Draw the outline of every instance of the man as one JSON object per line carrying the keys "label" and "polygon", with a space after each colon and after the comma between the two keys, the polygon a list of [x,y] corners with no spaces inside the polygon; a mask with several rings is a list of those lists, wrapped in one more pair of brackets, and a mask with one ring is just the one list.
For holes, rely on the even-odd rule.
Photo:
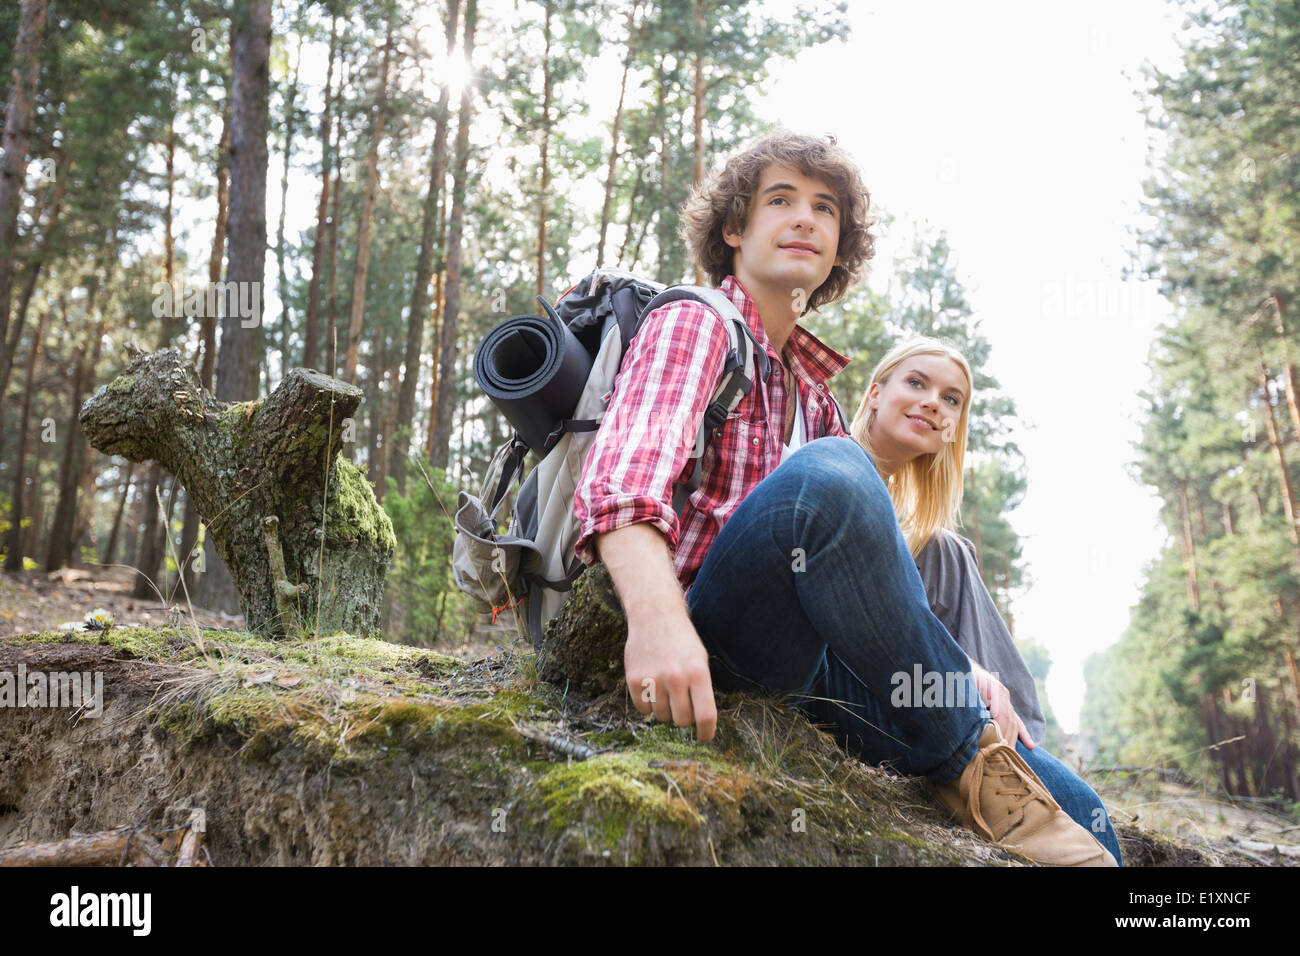
{"label": "man", "polygon": [[641,711],[683,727],[695,724],[700,742],[713,739],[717,715],[712,685],[793,695],[861,758],[929,776],[949,805],[969,808],[966,825],[1041,862],[1071,865],[1117,865],[1105,848],[1065,813],[1001,735],[976,694],[958,706],[890,709],[891,674],[914,669],[970,675],[971,662],[931,612],[914,562],[902,538],[887,490],[865,450],[849,438],[826,382],[849,361],[797,324],[804,313],[842,297],[873,254],[868,196],[856,167],[841,150],[825,140],[779,132],[736,156],[686,204],[683,230],[698,264],[741,311],[770,363],[771,376],[757,382],[705,447],[701,483],[679,517],[671,506],[673,487],[690,475],[689,449],[726,361],[729,340],[722,320],[699,302],[676,302],[650,313],[626,354],[603,425],[586,460],[574,499],[582,531],[575,550],[585,563],[606,563],[629,620],[624,664],[628,688]]}

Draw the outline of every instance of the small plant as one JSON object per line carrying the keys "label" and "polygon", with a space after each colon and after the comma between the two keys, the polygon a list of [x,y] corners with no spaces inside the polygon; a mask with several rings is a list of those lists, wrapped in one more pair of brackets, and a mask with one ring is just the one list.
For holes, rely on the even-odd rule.
{"label": "small plant", "polygon": [[113,617],[105,609],[98,608],[85,614],[84,623],[84,629],[88,631],[100,631],[106,634],[112,627],[114,623]]}

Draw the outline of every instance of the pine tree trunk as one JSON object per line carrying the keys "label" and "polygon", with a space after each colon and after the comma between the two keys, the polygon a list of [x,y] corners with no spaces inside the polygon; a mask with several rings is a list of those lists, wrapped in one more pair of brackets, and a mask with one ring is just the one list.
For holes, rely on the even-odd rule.
{"label": "pine tree trunk", "polygon": [[293,369],[266,400],[229,404],[213,399],[175,348],[136,356],[120,377],[97,391],[81,410],[80,420],[90,442],[101,451],[134,461],[157,460],[186,486],[239,590],[248,629],[272,635],[296,634],[302,629],[328,634],[341,631],[370,637],[377,632],[384,592],[384,579],[395,545],[392,527],[359,470],[340,456],[343,420],[354,415],[362,395],[359,389],[311,370]]}
{"label": "pine tree trunk", "polygon": [[[337,251],[339,238],[340,200],[342,188],[342,162],[335,164],[335,172],[331,200],[331,211],[328,240],[328,322],[325,331],[326,372],[331,376],[338,374],[337,347],[337,320],[338,306],[337,283]],[[341,114],[336,129],[336,141],[335,156],[340,155],[343,141],[343,118]],[[347,86],[346,70],[342,85]]]}
{"label": "pine tree trunk", "polygon": [[246,400],[257,396],[263,343],[260,305],[267,240],[266,197],[268,156],[267,143],[269,100],[269,51],[271,27],[271,0],[240,0],[233,13],[229,226],[229,253],[226,279],[231,288],[244,290],[257,314],[242,319],[236,294],[229,297],[221,325],[220,357],[216,375],[216,395],[222,401]]}
{"label": "pine tree trunk", "polygon": [[1266,414],[1265,421],[1268,439],[1278,465],[1284,512],[1287,523],[1288,536],[1293,548],[1297,569],[1300,569],[1300,537],[1298,533],[1295,498],[1285,453],[1276,423],[1273,405],[1270,395],[1269,384],[1271,376],[1263,355],[1262,349],[1257,346],[1259,362],[1260,383]]}
{"label": "pine tree trunk", "polygon": [[392,26],[390,22],[381,61],[380,78],[373,109],[373,119],[366,164],[364,189],[358,231],[347,344],[345,359],[344,379],[351,384],[356,384],[359,348],[364,314],[371,247],[371,235],[378,182],[378,166],[379,144],[383,135],[387,110],[388,82],[392,44]]}
{"label": "pine tree trunk", "polygon": [[[473,111],[473,90],[468,83],[462,91],[455,151],[455,167],[453,175],[452,205],[447,244],[446,288],[440,336],[441,350],[432,464],[436,467],[446,468],[449,461],[455,390],[455,368],[457,349],[457,324],[460,305],[460,275],[469,153],[469,129]],[[464,54],[471,63],[477,17],[477,0],[467,0],[464,28]]]}
{"label": "pine tree trunk", "polygon": [[[702,0],[693,0],[693,19],[695,28],[694,41],[693,140],[693,185],[699,185],[704,180],[704,126],[705,104],[707,90],[704,71],[704,56],[703,45],[706,35],[706,25]],[[706,280],[705,272],[696,264],[694,268],[694,282],[703,286]]]}
{"label": "pine tree trunk", "polygon": [[666,88],[668,80],[665,71],[665,54],[660,54],[658,66],[656,97],[656,107],[657,127],[660,133],[658,201],[655,219],[657,225],[656,229],[658,262],[656,270],[656,281],[666,284],[671,282],[667,275],[667,203],[669,170],[668,123],[666,108]]}
{"label": "pine tree trunk", "polygon": [[[208,281],[213,284],[220,282],[225,254],[229,209],[229,188],[230,168],[229,164],[231,111],[228,97],[227,105],[223,112],[222,131],[217,160],[217,210],[213,241],[209,258]],[[213,390],[216,359],[216,313],[208,314],[205,309],[201,327],[202,355],[200,373],[200,380],[205,388]]]}
{"label": "pine tree trunk", "polygon": [[162,479],[162,467],[155,461],[148,464],[140,504],[139,519],[140,531],[137,552],[136,576],[131,595],[137,598],[148,599],[158,597],[156,577],[161,557],[158,545],[159,507],[157,498]]}
{"label": "pine tree trunk", "polygon": [[[78,495],[81,485],[85,454],[85,441],[78,419],[77,413],[85,393],[91,384],[107,320],[101,320],[95,331],[93,344],[82,346],[77,358],[69,421],[61,440],[64,444],[64,454],[60,468],[60,490],[49,534],[45,566],[47,571],[56,571],[71,561]],[[92,278],[91,285],[97,292],[98,281]],[[88,305],[94,301],[95,294],[88,294]]]}
{"label": "pine tree trunk", "polygon": [[[239,0],[232,15],[231,43],[232,61],[230,107],[230,167],[226,287],[234,291],[244,290],[256,314],[244,319],[236,301],[228,301],[221,322],[221,340],[216,374],[216,397],[222,401],[247,400],[258,394],[263,348],[261,303],[267,241],[266,198],[268,157],[267,136],[269,120],[269,54],[271,23],[271,0]],[[216,551],[205,550],[205,570],[201,582],[201,604],[216,611],[234,608],[237,597],[234,579]]]}
{"label": "pine tree trunk", "polygon": [[317,210],[312,256],[312,270],[308,291],[304,336],[303,368],[316,368],[320,351],[319,339],[320,309],[324,256],[327,239],[327,220],[330,196],[331,174],[331,134],[333,99],[333,76],[337,47],[337,15],[331,16],[331,24],[324,107],[320,123],[320,135],[322,154],[321,190]]}
{"label": "pine tree trunk", "polygon": [[543,79],[542,124],[540,184],[539,192],[536,277],[536,295],[546,295],[546,273],[548,194],[550,184],[549,149],[551,125],[552,77],[550,65],[552,32],[551,25],[554,4],[553,0],[544,0],[544,48],[542,60]]}
{"label": "pine tree trunk", "polygon": [[596,268],[602,268],[608,227],[610,223],[613,195],[616,178],[616,171],[628,76],[637,50],[642,30],[635,23],[642,2],[637,0],[628,16],[628,38],[620,86],[619,98],[612,126],[612,143],[610,151],[600,221],[596,260]]}
{"label": "pine tree trunk", "polygon": [[[443,83],[436,110],[436,131],[430,161],[429,180],[423,209],[421,242],[408,320],[404,357],[404,371],[399,392],[396,413],[397,433],[392,436],[389,471],[394,478],[398,493],[405,495],[411,424],[414,420],[416,390],[420,369],[421,345],[429,311],[429,291],[433,270],[433,254],[437,232],[439,200],[445,175],[447,138],[449,123],[449,86]],[[459,0],[449,0],[447,15],[447,57],[453,56],[459,17]]]}
{"label": "pine tree trunk", "polygon": [[[30,303],[41,273],[49,258],[67,184],[67,169],[62,163],[55,171],[55,182],[41,232],[41,238],[34,257],[28,264],[10,328],[7,342],[0,344],[0,408],[9,385],[13,362],[22,333]],[[4,439],[0,436],[0,450]]]}
{"label": "pine tree trunk", "polygon": [[46,511],[45,504],[46,496],[42,494],[42,472],[47,450],[51,447],[51,443],[42,441],[37,444],[35,460],[31,470],[32,481],[31,490],[31,503],[29,526],[25,535],[23,548],[24,554],[35,557],[41,550],[44,539],[43,523]]}
{"label": "pine tree trunk", "polygon": [[[429,412],[424,444],[424,459],[432,464],[434,443],[437,427],[437,411],[440,386],[440,375],[442,318],[445,308],[443,281],[445,273],[445,260],[434,276],[434,315],[433,322],[435,334],[431,349],[430,392],[428,406]],[[445,233],[441,245],[445,246]]]}
{"label": "pine tree trunk", "polygon": [[1184,481],[1179,484],[1179,499],[1181,526],[1182,555],[1185,573],[1188,602],[1190,609],[1194,612],[1199,611],[1199,588],[1195,544],[1192,532],[1190,511],[1188,501],[1187,483]]}
{"label": "pine tree trunk", "polygon": [[291,363],[289,352],[290,324],[288,283],[285,261],[285,231],[289,177],[296,117],[295,113],[302,56],[302,33],[298,32],[294,70],[286,98],[285,137],[280,209],[278,220],[276,246],[277,268],[277,290],[281,302],[280,335],[281,369],[287,372]]}
{"label": "pine tree trunk", "polygon": [[[46,0],[22,0],[12,58],[12,81],[9,89],[0,159],[0,351],[6,348],[17,241],[17,227],[31,138],[39,67],[39,54],[46,21]],[[0,392],[0,405],[4,396]]]}
{"label": "pine tree trunk", "polygon": [[23,544],[22,521],[24,517],[24,498],[26,479],[26,453],[29,441],[30,416],[32,397],[36,389],[34,385],[36,369],[42,346],[48,318],[48,309],[43,309],[29,349],[25,370],[25,386],[19,420],[18,445],[14,470],[14,480],[11,496],[10,529],[6,539],[7,554],[4,567],[6,571],[21,571],[23,567]]}
{"label": "pine tree trunk", "polygon": [[108,540],[100,559],[101,564],[110,565],[115,563],[115,554],[120,535],[123,518],[130,495],[135,463],[128,463],[124,477],[122,494],[117,507]]}
{"label": "pine tree trunk", "polygon": [[[165,557],[162,548],[164,530],[160,526],[156,496],[163,478],[161,468],[156,462],[151,462],[147,471],[141,508],[141,534],[135,582],[131,593],[135,598],[149,599],[156,595],[158,571]],[[164,219],[164,258],[165,280],[174,289],[174,239],[172,229],[172,215],[174,160],[174,120],[169,126],[167,142],[167,200]],[[159,337],[159,349],[168,347],[175,335],[181,312],[178,304],[180,297],[173,297],[174,306],[171,315],[164,316]]]}
{"label": "pine tree trunk", "polygon": [[[628,224],[619,250],[617,262],[620,266],[625,262],[629,243],[635,231],[634,226],[636,219],[637,201],[644,181],[644,167],[638,168],[628,207]],[[646,231],[646,224],[647,219],[643,217],[635,254],[629,269],[634,271],[636,258],[639,253],[641,239],[643,239]]]}

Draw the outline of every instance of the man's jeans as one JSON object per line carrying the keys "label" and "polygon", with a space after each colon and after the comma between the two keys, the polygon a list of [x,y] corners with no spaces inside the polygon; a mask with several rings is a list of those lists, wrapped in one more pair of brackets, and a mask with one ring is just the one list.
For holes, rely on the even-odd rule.
{"label": "man's jeans", "polygon": [[[889,762],[901,774],[926,776],[937,783],[955,780],[975,755],[988,712],[967,678],[971,662],[930,610],[917,568],[898,526],[891,499],[868,454],[854,440],[838,437],[818,439],[797,450],[747,496],[716,538],[687,596],[693,622],[709,653],[712,676],[717,688],[787,695],[817,723],[826,727],[847,750],[870,764]],[[1084,783],[1042,749],[1018,749],[1071,818],[1090,830],[1099,799]],[[945,688],[961,690],[938,706],[922,706],[921,686],[911,686],[918,667],[921,674],[937,673]],[[1119,862],[1119,845],[1107,818],[1104,832],[1093,831]],[[916,691],[912,706],[893,706],[902,685]]]}

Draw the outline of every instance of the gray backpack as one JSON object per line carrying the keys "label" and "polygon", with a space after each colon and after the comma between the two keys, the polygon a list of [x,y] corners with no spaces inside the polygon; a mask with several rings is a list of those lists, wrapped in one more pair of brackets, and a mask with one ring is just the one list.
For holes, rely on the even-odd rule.
{"label": "gray backpack", "polygon": [[[538,296],[547,316],[517,316],[500,323],[485,338],[475,356],[475,379],[515,428],[515,433],[494,455],[477,496],[461,490],[458,496],[453,562],[454,580],[484,613],[509,610],[537,648],[546,624],[559,613],[573,584],[586,568],[573,551],[581,530],[574,516],[574,497],[579,477],[613,392],[615,380],[629,344],[650,312],[673,301],[695,300],[711,308],[725,323],[729,338],[728,358],[690,452],[695,464],[691,478],[674,489],[674,508],[680,516],[701,481],[703,451],[709,436],[754,386],[756,362],[765,381],[770,373],[769,360],[733,302],[717,289],[689,285],[666,287],[614,270],[598,270],[580,281],[552,307]],[[498,534],[497,519],[509,492],[523,473],[525,456],[532,449],[541,460],[518,489],[507,534]]]}

